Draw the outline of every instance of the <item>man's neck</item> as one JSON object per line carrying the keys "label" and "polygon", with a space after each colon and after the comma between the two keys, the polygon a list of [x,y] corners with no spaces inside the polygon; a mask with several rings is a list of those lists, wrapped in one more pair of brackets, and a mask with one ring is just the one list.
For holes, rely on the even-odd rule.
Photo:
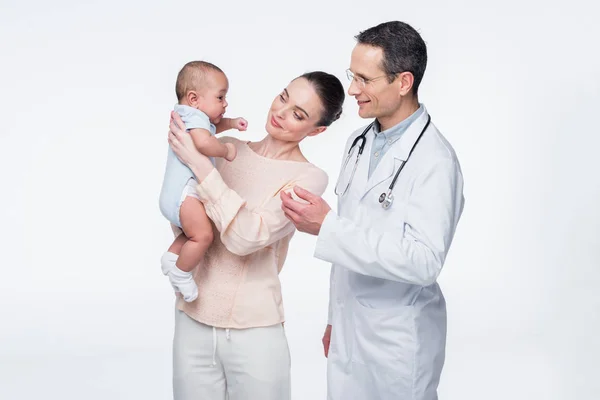
{"label": "man's neck", "polygon": [[409,117],[418,110],[420,106],[417,98],[412,98],[411,100],[407,100],[402,102],[399,108],[391,115],[377,118],[380,125],[381,131],[387,130],[393,127]]}

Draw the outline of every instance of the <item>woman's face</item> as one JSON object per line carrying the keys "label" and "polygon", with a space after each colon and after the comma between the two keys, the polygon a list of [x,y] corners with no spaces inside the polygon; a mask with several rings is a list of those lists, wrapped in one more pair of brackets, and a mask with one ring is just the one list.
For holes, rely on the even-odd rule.
{"label": "woman's face", "polygon": [[298,78],[290,83],[274,100],[269,111],[266,126],[266,130],[273,138],[284,141],[292,141],[299,142],[307,136],[313,136],[324,131],[327,127],[317,126],[317,122],[321,119],[321,115],[323,108],[319,97],[310,83],[304,78]]}

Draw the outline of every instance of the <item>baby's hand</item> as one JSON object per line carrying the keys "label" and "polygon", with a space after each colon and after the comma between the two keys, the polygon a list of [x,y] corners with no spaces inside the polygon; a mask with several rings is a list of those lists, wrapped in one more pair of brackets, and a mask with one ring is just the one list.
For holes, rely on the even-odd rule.
{"label": "baby's hand", "polygon": [[247,128],[248,123],[247,122],[244,118],[234,118],[232,122],[233,128],[237,129],[239,131],[245,131]]}
{"label": "baby's hand", "polygon": [[231,162],[232,161],[236,158],[237,154],[237,150],[235,146],[231,143],[227,143],[225,144],[228,150],[228,152],[226,156],[224,157],[226,160]]}

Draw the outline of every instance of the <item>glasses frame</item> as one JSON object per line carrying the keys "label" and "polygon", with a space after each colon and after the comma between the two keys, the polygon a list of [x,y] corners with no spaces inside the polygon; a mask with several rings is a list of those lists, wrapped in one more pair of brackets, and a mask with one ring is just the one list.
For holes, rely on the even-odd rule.
{"label": "glasses frame", "polygon": [[364,88],[370,83],[382,78],[387,77],[394,76],[394,79],[398,73],[387,74],[379,76],[372,78],[367,78],[357,77],[349,68],[347,69],[346,70],[346,75],[349,81],[351,82],[355,81],[360,88]]}

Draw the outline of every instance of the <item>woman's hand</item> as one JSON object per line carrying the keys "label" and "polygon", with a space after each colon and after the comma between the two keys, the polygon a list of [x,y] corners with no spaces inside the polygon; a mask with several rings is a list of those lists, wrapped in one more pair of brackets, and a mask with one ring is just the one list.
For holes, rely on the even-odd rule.
{"label": "woman's hand", "polygon": [[209,159],[197,150],[190,135],[185,130],[185,126],[178,113],[172,111],[169,128],[168,141],[173,151],[180,161],[189,167],[195,175],[197,180],[200,182],[215,168]]}

